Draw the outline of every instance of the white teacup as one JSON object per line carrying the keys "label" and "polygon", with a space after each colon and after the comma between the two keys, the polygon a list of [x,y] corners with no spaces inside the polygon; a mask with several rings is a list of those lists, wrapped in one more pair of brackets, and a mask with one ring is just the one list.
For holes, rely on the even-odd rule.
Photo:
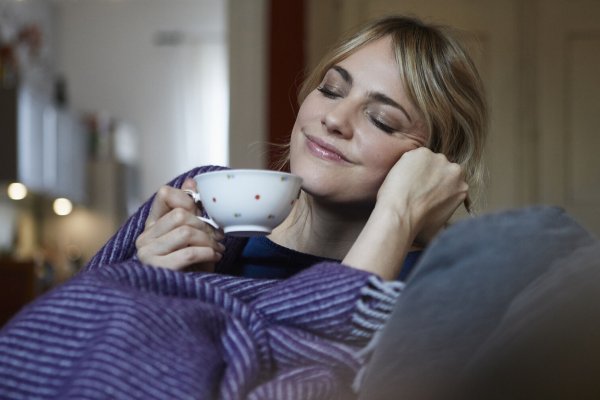
{"label": "white teacup", "polygon": [[252,236],[267,235],[287,217],[291,211],[294,203],[299,195],[302,182],[302,178],[289,173],[266,170],[236,169],[208,172],[194,176],[197,187],[197,192],[185,191],[191,195],[196,203],[200,201],[209,218],[199,217],[216,228],[222,228],[225,234],[236,236]]}

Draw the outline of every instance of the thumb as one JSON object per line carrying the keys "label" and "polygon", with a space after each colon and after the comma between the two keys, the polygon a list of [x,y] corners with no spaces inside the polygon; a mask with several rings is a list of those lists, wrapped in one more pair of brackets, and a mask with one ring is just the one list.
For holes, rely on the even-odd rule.
{"label": "thumb", "polygon": [[181,187],[181,189],[186,189],[196,191],[197,188],[195,180],[191,178],[186,178]]}

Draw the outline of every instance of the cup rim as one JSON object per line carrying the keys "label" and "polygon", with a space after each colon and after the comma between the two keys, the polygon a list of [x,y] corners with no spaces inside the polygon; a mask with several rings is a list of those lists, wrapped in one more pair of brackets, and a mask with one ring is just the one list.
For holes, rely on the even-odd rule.
{"label": "cup rim", "polygon": [[224,169],[222,170],[205,172],[195,175],[194,178],[204,176],[217,175],[227,173],[233,173],[245,175],[258,173],[261,174],[283,176],[287,176],[291,178],[300,178],[300,176],[294,174],[289,172],[269,170],[267,169]]}

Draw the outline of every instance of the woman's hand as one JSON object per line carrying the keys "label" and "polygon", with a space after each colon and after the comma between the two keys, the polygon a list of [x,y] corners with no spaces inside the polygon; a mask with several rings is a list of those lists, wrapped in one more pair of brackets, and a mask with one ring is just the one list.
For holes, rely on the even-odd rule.
{"label": "woman's hand", "polygon": [[[163,186],[159,190],[154,200],[142,234],[136,239],[137,256],[142,263],[173,269],[180,269],[194,265],[196,268],[206,271],[213,271],[215,263],[221,259],[225,248],[219,241],[224,238],[222,231],[216,230],[196,217],[198,210],[196,205],[191,198],[184,191],[167,186]],[[182,189],[188,189],[195,190],[195,182],[189,179],[184,182]]]}
{"label": "woman's hand", "polygon": [[395,212],[407,219],[418,244],[427,244],[438,231],[444,226],[460,205],[467,197],[469,186],[465,181],[464,173],[460,165],[451,162],[442,154],[437,154],[426,148],[422,147],[405,153],[387,175],[377,194],[377,207],[389,207]]}
{"label": "woman's hand", "polygon": [[422,147],[405,153],[389,172],[378,192],[376,207],[385,207],[390,209],[407,220],[417,244],[427,244],[432,238],[447,222],[456,210],[465,200],[468,194],[468,185],[465,181],[464,173],[460,165],[449,162],[443,154],[437,154],[426,148]]}
{"label": "woman's hand", "polygon": [[435,154],[425,147],[406,152],[389,172],[379,190],[375,207],[361,232],[343,261],[347,265],[377,274],[385,279],[392,280],[396,279],[402,267],[404,258],[414,243],[425,245],[445,225],[454,212],[467,196],[468,186],[464,179],[464,173],[458,164],[450,163],[443,154]]}

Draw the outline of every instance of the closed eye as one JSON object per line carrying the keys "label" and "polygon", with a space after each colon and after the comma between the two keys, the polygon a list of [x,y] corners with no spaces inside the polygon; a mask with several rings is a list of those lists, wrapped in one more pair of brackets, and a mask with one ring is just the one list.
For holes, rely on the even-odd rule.
{"label": "closed eye", "polygon": [[334,91],[329,88],[325,86],[320,86],[316,89],[320,92],[326,97],[332,99],[334,99],[340,97],[340,95]]}
{"label": "closed eye", "polygon": [[366,116],[371,123],[377,128],[385,133],[390,134],[398,131],[399,130],[391,126],[386,122],[384,122],[388,119],[384,117],[385,113],[375,110],[366,109],[365,112]]}
{"label": "closed eye", "polygon": [[379,129],[386,133],[390,134],[395,132],[396,130],[383,122],[373,117],[370,117],[371,122]]}

